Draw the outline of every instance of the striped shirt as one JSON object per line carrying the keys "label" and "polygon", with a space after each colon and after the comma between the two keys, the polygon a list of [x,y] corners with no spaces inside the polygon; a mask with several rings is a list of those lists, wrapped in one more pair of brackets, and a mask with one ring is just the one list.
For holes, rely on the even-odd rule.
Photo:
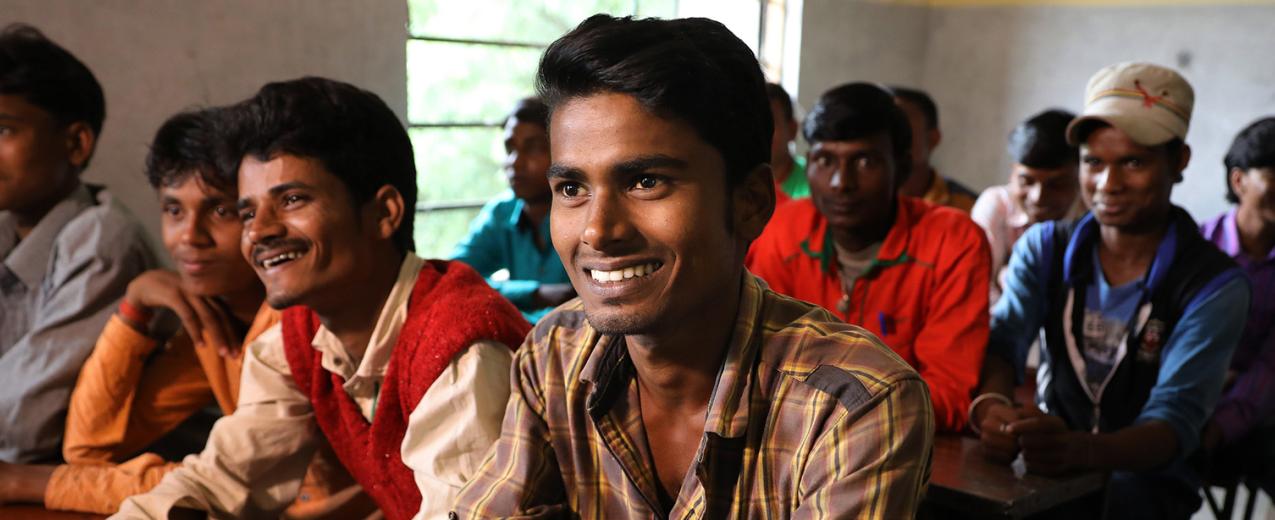
{"label": "striped shirt", "polygon": [[868,331],[841,323],[821,308],[773,293],[758,279],[748,274],[741,292],[740,310],[708,407],[701,444],[669,512],[660,507],[657,478],[638,403],[638,382],[623,337],[601,335],[588,324],[580,300],[567,303],[541,321],[515,356],[510,399],[499,441],[457,500],[452,518],[553,518],[574,514],[582,518],[911,518],[928,479],[934,427],[927,387],[916,372]]}

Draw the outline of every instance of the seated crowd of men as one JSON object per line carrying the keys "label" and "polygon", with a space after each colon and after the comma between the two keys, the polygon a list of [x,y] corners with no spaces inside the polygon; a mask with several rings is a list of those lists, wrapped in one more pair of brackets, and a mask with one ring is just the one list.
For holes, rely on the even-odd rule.
{"label": "seated crowd of men", "polygon": [[[157,130],[143,169],[161,205],[162,244],[174,267],[161,269],[137,220],[101,187],[82,182],[106,115],[103,91],[86,65],[28,25],[0,32],[0,389],[0,501],[136,518],[165,518],[199,510],[217,517],[351,518],[638,517],[683,518],[912,517],[922,510],[935,434],[973,433],[988,459],[1043,474],[1109,472],[1106,492],[1071,505],[1077,514],[1115,518],[1188,518],[1199,506],[1203,474],[1222,465],[1252,470],[1271,458],[1275,332],[1275,118],[1260,119],[1240,132],[1223,162],[1229,211],[1200,225],[1169,199],[1192,155],[1186,140],[1195,92],[1176,71],[1149,64],[1121,62],[1090,78],[1081,115],[1050,109],[1028,118],[1009,134],[1009,182],[975,195],[930,164],[941,137],[936,103],[920,90],[858,82],[826,90],[800,122],[785,90],[766,81],[751,50],[717,21],[636,19],[596,15],[552,43],[540,58],[535,97],[519,101],[504,123],[506,193],[485,206],[448,261],[415,255],[416,164],[405,128],[379,96],[348,83],[313,77],[270,83],[241,103],[176,113]],[[1034,402],[1013,401],[1034,367]],[[810,152],[793,153],[800,132]]]}

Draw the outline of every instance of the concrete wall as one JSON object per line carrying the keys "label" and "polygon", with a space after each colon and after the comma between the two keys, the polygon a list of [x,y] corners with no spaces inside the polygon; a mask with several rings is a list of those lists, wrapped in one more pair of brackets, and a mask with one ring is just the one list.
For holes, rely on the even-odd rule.
{"label": "concrete wall", "polygon": [[[1275,19],[1275,5],[1204,5],[1098,7],[1065,5],[941,5],[806,0],[800,99],[808,105],[832,80],[866,79],[917,85],[931,93],[940,106],[944,139],[934,159],[941,170],[977,189],[1003,182],[1009,167],[1003,140],[1015,123],[1044,108],[1062,107],[1078,112],[1088,77],[1101,67],[1118,61],[1148,61],[1178,69],[1196,88],[1196,108],[1187,141],[1195,150],[1185,181],[1175,189],[1174,200],[1202,219],[1225,209],[1221,159],[1235,133],[1258,116],[1275,114],[1275,33],[1269,30],[1269,21]],[[837,53],[834,39],[852,40],[859,46],[864,38],[879,42],[876,50],[893,39],[902,50],[873,51],[873,46]],[[836,35],[832,27],[868,28],[859,38]],[[912,59],[920,45],[919,60],[910,66],[886,63],[883,60]]]}
{"label": "concrete wall", "polygon": [[210,2],[167,0],[138,0],[127,2],[86,2],[75,0],[0,0],[0,25],[16,22],[31,23],[81,59],[95,74],[106,92],[107,116],[94,160],[84,179],[106,185],[132,208],[152,233],[158,236],[158,204],[143,176],[143,164],[149,140],[165,118],[184,108],[229,103],[245,98],[266,82],[316,74],[350,82],[379,94],[402,118],[406,112],[405,42],[407,15],[406,1],[349,2],[340,0],[229,0]]}

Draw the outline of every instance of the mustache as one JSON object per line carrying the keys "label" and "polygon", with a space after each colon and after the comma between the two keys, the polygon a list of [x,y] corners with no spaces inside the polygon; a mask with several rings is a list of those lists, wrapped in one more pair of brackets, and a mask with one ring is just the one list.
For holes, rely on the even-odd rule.
{"label": "mustache", "polygon": [[254,244],[251,251],[253,259],[266,251],[281,249],[308,249],[310,246],[310,241],[298,238],[271,238],[264,241]]}

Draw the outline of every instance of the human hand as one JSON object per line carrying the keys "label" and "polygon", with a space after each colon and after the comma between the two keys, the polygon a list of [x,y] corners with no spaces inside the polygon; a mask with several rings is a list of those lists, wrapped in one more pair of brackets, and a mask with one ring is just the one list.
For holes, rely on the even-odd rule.
{"label": "human hand", "polygon": [[538,308],[549,307],[555,307],[564,303],[575,297],[576,293],[572,285],[568,283],[561,283],[559,284],[541,284],[536,291],[533,298],[534,302]]}
{"label": "human hand", "polygon": [[[233,321],[217,300],[209,297],[202,297],[188,294],[182,290],[180,277],[174,272],[158,268],[141,274],[128,285],[124,299],[130,305],[139,309],[149,309],[165,308],[175,312],[192,341],[197,347],[210,346],[216,348],[220,355],[228,357],[237,353]],[[129,322],[140,331],[146,332],[147,324]]]}
{"label": "human hand", "polygon": [[1057,475],[1076,469],[1092,466],[1090,449],[1093,438],[1092,434],[1085,432],[1071,431],[1060,417],[1045,414],[1033,406],[1023,408],[1021,418],[1006,427],[1009,432],[1017,436],[1028,472],[1049,475]]}
{"label": "human hand", "polygon": [[1001,402],[989,400],[979,404],[974,411],[974,416],[979,425],[980,433],[980,444],[985,457],[992,461],[1004,464],[1008,464],[1016,458],[1019,451],[1018,437],[1008,431],[1008,426],[1019,419],[1021,415],[1019,411]]}

